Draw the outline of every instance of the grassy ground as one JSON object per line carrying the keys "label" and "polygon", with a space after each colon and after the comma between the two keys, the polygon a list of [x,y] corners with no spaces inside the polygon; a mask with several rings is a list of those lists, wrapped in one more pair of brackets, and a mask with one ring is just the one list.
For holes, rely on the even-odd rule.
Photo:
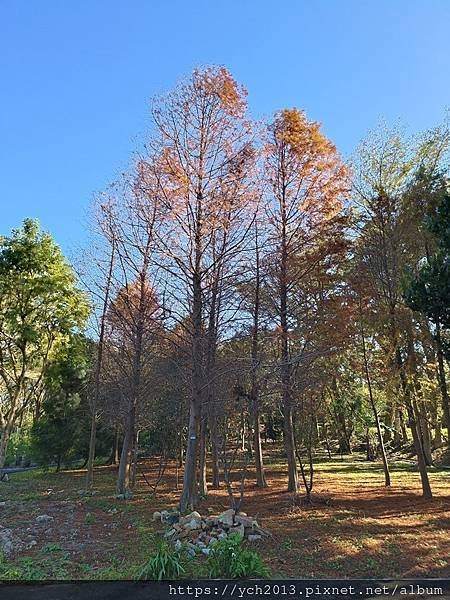
{"label": "grassy ground", "polygon": [[[435,497],[430,503],[421,499],[419,476],[411,462],[397,462],[392,465],[392,488],[384,489],[381,464],[364,462],[360,456],[338,457],[318,463],[312,506],[303,505],[291,494],[285,492],[286,474],[280,460],[274,453],[268,468],[269,488],[257,490],[250,471],[242,510],[255,517],[272,535],[257,547],[275,577],[450,577],[450,471],[430,468],[430,477]],[[114,496],[115,467],[97,467],[95,475],[96,496],[81,496],[78,492],[83,488],[85,471],[75,470],[56,473],[38,470],[12,475],[10,482],[0,484],[0,500],[7,502],[0,507],[1,524],[23,542],[24,549],[8,560],[4,556],[0,561],[0,579],[102,579],[133,578],[139,568],[155,550],[162,524],[152,522],[153,511],[176,506],[178,494],[176,468],[172,466],[167,470],[155,497],[141,475],[132,501],[117,500]],[[200,512],[218,512],[229,507],[224,489],[210,492],[199,508]],[[141,468],[150,482],[157,478],[158,461],[142,461]],[[36,522],[36,516],[44,514],[54,518],[42,523]]]}

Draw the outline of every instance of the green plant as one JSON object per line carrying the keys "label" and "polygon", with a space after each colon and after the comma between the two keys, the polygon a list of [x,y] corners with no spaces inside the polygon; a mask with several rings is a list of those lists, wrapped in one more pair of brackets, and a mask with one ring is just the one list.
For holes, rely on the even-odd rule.
{"label": "green plant", "polygon": [[159,580],[176,579],[186,572],[186,564],[188,560],[188,556],[184,549],[178,551],[171,545],[165,541],[159,543],[157,551],[142,568],[139,573],[137,579]]}
{"label": "green plant", "polygon": [[243,539],[241,535],[237,534],[232,534],[220,541],[213,546],[207,560],[207,564],[208,576],[214,578],[225,578],[234,579],[244,577],[268,577],[271,573],[257,552],[246,549],[242,547]]}
{"label": "green plant", "polygon": [[91,514],[93,513],[88,512],[87,514],[86,512],[85,518],[84,520],[85,524],[91,524],[95,523],[95,515]]}
{"label": "green plant", "polygon": [[18,569],[16,565],[14,565],[8,561],[4,553],[0,550],[0,579],[5,580],[12,580],[19,579],[21,574],[20,569]]}
{"label": "green plant", "polygon": [[58,552],[62,551],[62,547],[59,544],[55,543],[48,543],[42,548],[42,552],[45,553],[49,553]]}

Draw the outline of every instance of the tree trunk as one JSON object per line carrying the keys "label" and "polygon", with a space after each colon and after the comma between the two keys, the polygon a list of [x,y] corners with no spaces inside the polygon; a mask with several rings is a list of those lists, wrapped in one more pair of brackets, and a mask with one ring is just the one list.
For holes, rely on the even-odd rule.
{"label": "tree trunk", "polygon": [[379,447],[381,452],[382,458],[385,481],[385,486],[390,488],[391,482],[388,461],[384,443],[383,434],[381,428],[378,412],[373,394],[371,377],[370,376],[364,331],[363,326],[361,321],[360,329],[362,342],[364,369],[368,388],[370,404],[372,409],[376,425]]}
{"label": "tree trunk", "polygon": [[255,291],[253,307],[253,317],[252,340],[251,356],[252,360],[251,383],[250,397],[251,401],[251,411],[253,423],[253,446],[255,462],[256,478],[256,486],[263,489],[267,484],[264,469],[261,436],[260,405],[259,400],[258,372],[259,354],[259,328],[260,306],[260,288],[261,284],[260,271],[260,259],[258,229],[257,223],[255,226],[255,260],[256,264],[255,281]]}
{"label": "tree trunk", "polygon": [[119,463],[119,451],[120,437],[120,433],[119,426],[117,426],[115,432],[114,440],[113,457],[113,464],[116,465]]}
{"label": "tree trunk", "polygon": [[180,510],[183,514],[189,508],[195,508],[197,501],[197,479],[196,475],[197,469],[198,439],[199,412],[197,403],[191,399],[189,418],[188,432],[185,459],[183,483],[183,489],[180,501]]}
{"label": "tree trunk", "polygon": [[219,457],[219,450],[217,436],[217,426],[215,418],[215,409],[213,409],[211,421],[210,426],[211,448],[212,474],[212,489],[220,489],[220,480]]}
{"label": "tree trunk", "polygon": [[139,431],[136,431],[133,442],[133,455],[132,466],[131,483],[131,487],[135,489],[136,482],[138,462],[139,440]]}
{"label": "tree trunk", "polygon": [[284,407],[284,444],[288,465],[288,491],[292,492],[296,492],[298,488],[298,474],[295,453],[295,445],[293,423],[293,412],[291,408]]}
{"label": "tree trunk", "polygon": [[8,444],[11,432],[11,426],[6,425],[2,432],[2,436],[0,442],[0,476],[2,475],[1,470],[4,466],[6,461],[6,456]]}
{"label": "tree trunk", "polygon": [[449,446],[450,444],[450,404],[448,391],[445,372],[441,333],[441,327],[438,320],[436,323],[436,332],[435,337],[437,354],[438,374],[439,384],[441,395],[442,406],[444,417],[445,425],[447,429],[447,438]]}
{"label": "tree trunk", "polygon": [[205,407],[203,407],[201,412],[200,425],[199,432],[200,430],[199,449],[199,473],[198,492],[200,497],[206,497],[208,492],[207,487],[207,466],[206,462],[207,448],[207,416],[205,413]]}
{"label": "tree trunk", "polygon": [[426,411],[422,399],[420,398],[418,405],[420,428],[422,435],[422,445],[423,445],[425,461],[427,466],[433,466],[432,450],[431,437]]}
{"label": "tree trunk", "polygon": [[423,497],[431,499],[432,495],[423,449],[421,432],[418,424],[417,411],[415,404],[411,397],[400,351],[400,349],[397,344],[395,355],[396,357],[396,362],[400,378],[404,398],[408,413],[418,464],[419,471],[421,479]]}
{"label": "tree trunk", "polygon": [[[188,507],[192,508],[196,506],[198,498],[197,493],[197,471],[199,423],[203,404],[203,314],[202,271],[203,239],[203,218],[202,205],[203,201],[202,184],[201,178],[198,185],[196,201],[194,248],[194,267],[192,275],[192,394],[189,409],[189,422],[183,480],[183,489],[180,499],[180,512],[185,512]],[[202,165],[202,156],[199,161]]]}
{"label": "tree trunk", "polygon": [[129,412],[127,420],[126,427],[119,464],[118,475],[116,490],[117,495],[125,495],[130,490],[131,476],[131,470],[133,455],[133,442],[135,435],[135,407],[133,402]]}
{"label": "tree trunk", "polygon": [[101,314],[97,359],[94,388],[94,396],[91,408],[91,423],[89,447],[86,480],[86,490],[92,489],[93,481],[96,439],[97,423],[97,409],[99,401],[100,391],[100,381],[103,357],[104,339],[105,334],[106,314],[108,309],[110,292],[114,265],[116,245],[113,237],[111,251],[106,282],[105,293],[103,301],[102,316]]}
{"label": "tree trunk", "polygon": [[96,411],[95,407],[92,407],[91,423],[89,445],[89,450],[87,462],[86,487],[87,490],[91,489],[93,484],[93,477],[95,454],[96,439],[97,419]]}
{"label": "tree trunk", "polygon": [[287,288],[287,252],[286,241],[287,237],[286,224],[286,208],[285,201],[283,201],[282,208],[282,218],[283,228],[281,238],[281,245],[280,296],[280,317],[281,339],[281,372],[282,394],[284,444],[288,467],[288,491],[293,492],[297,492],[298,486],[298,474],[295,451],[295,441],[293,423],[293,411],[291,399],[291,371],[289,347],[288,312],[287,299],[288,299]]}
{"label": "tree trunk", "polygon": [[261,425],[260,418],[258,401],[253,401],[253,425],[254,429],[253,434],[253,445],[256,473],[256,487],[263,488],[267,486],[264,469],[261,436]]}
{"label": "tree trunk", "polygon": [[412,433],[418,461],[418,465],[422,484],[422,496],[430,500],[432,497],[432,493],[429,481],[425,456],[423,450],[420,427],[418,423],[417,414],[417,408],[413,402],[408,411],[409,415],[410,425]]}

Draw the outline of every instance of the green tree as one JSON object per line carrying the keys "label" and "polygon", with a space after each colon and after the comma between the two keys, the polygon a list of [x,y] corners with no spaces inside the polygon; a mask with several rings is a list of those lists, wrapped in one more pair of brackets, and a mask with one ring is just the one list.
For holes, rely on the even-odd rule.
{"label": "green tree", "polygon": [[1,432],[0,453],[0,469],[4,466],[6,451],[11,432],[25,413],[33,412],[34,418],[38,419],[42,411],[41,401],[44,389],[44,377],[55,353],[68,342],[73,334],[83,328],[89,311],[88,303],[84,293],[77,288],[75,274],[65,259],[60,249],[48,233],[42,232],[37,222],[27,218],[21,228],[13,231],[10,237],[0,237],[0,428]]}
{"label": "green tree", "polygon": [[[439,386],[441,393],[443,411],[448,431],[450,432],[450,418],[449,397],[444,362],[444,352],[450,359],[450,354],[443,338],[443,333],[450,328],[450,196],[447,190],[445,178],[441,178],[438,184],[434,186],[434,193],[429,194],[431,201],[423,220],[423,225],[434,238],[435,246],[434,253],[427,252],[420,262],[416,272],[409,272],[405,278],[404,287],[404,295],[405,301],[411,309],[423,313],[433,324],[437,358]],[[438,195],[438,202],[432,200]]]}
{"label": "green tree", "polygon": [[44,389],[42,407],[42,416],[32,425],[31,436],[33,455],[45,464],[56,462],[58,471],[62,464],[77,456],[86,454],[89,436],[87,415],[88,411],[88,401],[87,396],[91,362],[91,358],[93,353],[88,340],[82,336],[75,335],[63,346],[59,348],[49,365],[44,380]]}

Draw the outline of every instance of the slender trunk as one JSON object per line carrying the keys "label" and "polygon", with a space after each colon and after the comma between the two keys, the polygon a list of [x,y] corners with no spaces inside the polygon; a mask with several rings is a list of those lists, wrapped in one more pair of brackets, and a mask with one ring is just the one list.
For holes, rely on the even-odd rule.
{"label": "slender trunk", "polygon": [[212,489],[219,489],[220,485],[219,453],[219,448],[217,436],[217,427],[215,415],[215,408],[212,412],[212,417],[210,425],[211,447],[212,474]]}
{"label": "slender trunk", "polygon": [[282,399],[284,434],[284,444],[288,467],[288,491],[292,492],[296,492],[298,487],[298,475],[295,451],[295,443],[293,425],[293,413],[291,393],[291,371],[289,347],[288,312],[287,301],[288,297],[287,290],[287,273],[288,269],[287,260],[287,249],[286,242],[287,238],[286,223],[286,206],[284,196],[281,207],[282,219],[281,249],[280,278],[280,317],[281,339],[281,369]]}
{"label": "slender trunk", "polygon": [[207,497],[207,473],[206,469],[207,439],[207,422],[206,407],[203,406],[201,412],[199,434],[199,463],[198,486],[198,491],[200,497]]}
{"label": "slender trunk", "polygon": [[433,441],[432,441],[434,449],[441,447],[442,443],[442,426],[440,417],[439,412],[437,399],[434,397],[431,407],[431,419],[432,425],[434,432]]}
{"label": "slender trunk", "polygon": [[194,508],[197,502],[197,481],[196,474],[198,447],[199,411],[197,403],[193,400],[191,400],[185,460],[183,483],[183,489],[180,501],[180,510],[183,514],[189,508]]}
{"label": "slender trunk", "polygon": [[263,460],[261,436],[261,426],[258,401],[257,403],[253,403],[253,425],[254,429],[253,434],[253,445],[256,473],[256,483],[257,487],[263,488],[267,486],[265,475]]}
{"label": "slender trunk", "polygon": [[97,424],[97,411],[100,393],[100,381],[103,357],[106,317],[108,307],[115,256],[115,242],[113,238],[111,247],[111,251],[106,282],[105,295],[103,301],[102,316],[101,314],[97,359],[94,388],[94,396],[91,408],[91,424],[86,479],[86,489],[91,489],[93,484],[93,480],[95,453]]}
{"label": "slender trunk", "polygon": [[442,406],[444,417],[445,425],[447,429],[447,438],[449,446],[450,444],[450,403],[446,379],[441,334],[441,327],[438,319],[436,322],[436,331],[435,336],[437,356],[438,374],[439,384],[441,395]]}
{"label": "slender trunk", "polygon": [[258,374],[259,350],[259,327],[260,305],[260,288],[261,284],[260,275],[260,261],[259,246],[258,229],[256,224],[255,231],[255,245],[256,249],[255,254],[256,263],[255,284],[255,290],[253,310],[252,344],[251,355],[252,360],[251,383],[250,397],[251,401],[251,409],[253,424],[253,446],[255,462],[256,476],[256,486],[263,489],[267,484],[264,469],[261,436],[260,406],[259,397]]}
{"label": "slender trunk", "polygon": [[2,475],[1,470],[4,466],[6,461],[6,456],[8,444],[11,433],[11,426],[7,424],[3,429],[1,438],[0,442],[0,476]]}
{"label": "slender trunk", "polygon": [[399,416],[403,442],[405,445],[408,441],[408,434],[405,420],[404,411],[401,409],[399,409]]}
{"label": "slender trunk", "polygon": [[137,471],[138,463],[139,439],[139,431],[136,431],[133,442],[133,455],[132,468],[131,483],[131,487],[134,488],[136,484]]}
{"label": "slender trunk", "polygon": [[96,437],[97,422],[96,407],[96,403],[94,402],[91,408],[92,412],[91,417],[91,422],[89,444],[89,450],[87,462],[86,489],[91,489],[93,484],[93,476],[95,455]]}
{"label": "slender trunk", "polygon": [[298,476],[297,465],[295,455],[295,445],[293,427],[293,409],[285,406],[283,415],[284,421],[284,443],[288,466],[288,491],[292,492],[296,492],[298,488]]}
{"label": "slender trunk", "polygon": [[[384,421],[386,425],[385,434],[384,432],[385,441],[387,442],[391,441],[392,437],[393,437],[392,428],[395,423],[396,413],[396,407],[393,400],[389,400],[387,404],[384,416]],[[394,441],[395,439],[395,431],[394,433]]]}
{"label": "slender trunk", "polygon": [[394,447],[400,447],[403,441],[402,439],[401,420],[401,411],[398,406],[395,408],[394,425],[394,434],[393,441]]}
{"label": "slender trunk", "polygon": [[133,452],[134,424],[134,411],[131,407],[127,421],[120,458],[117,483],[116,488],[116,495],[124,495],[130,490],[130,475]]}
{"label": "slender trunk", "polygon": [[[147,263],[145,259],[139,276],[140,280],[140,287],[139,304],[137,313],[133,339],[133,354],[132,377],[128,410],[126,429],[118,471],[117,490],[118,495],[125,494],[129,491],[133,484],[133,461],[134,455],[137,449],[137,435],[136,426],[141,389],[142,363],[145,322],[146,288]],[[134,307],[131,303],[131,311]]]}
{"label": "slender trunk", "polygon": [[332,455],[331,450],[329,442],[328,433],[328,425],[326,421],[324,421],[323,432],[324,430],[324,438],[328,456],[328,457],[331,461]]}
{"label": "slender trunk", "polygon": [[245,416],[244,409],[241,410],[240,429],[240,441],[241,451],[244,452],[246,451],[246,445],[247,439],[246,441],[247,433],[246,421]]}
{"label": "slender trunk", "polygon": [[[383,467],[385,479],[385,486],[390,488],[391,482],[389,468],[380,421],[373,394],[371,377],[370,376],[368,361],[366,346],[365,335],[362,320],[360,322],[360,329],[362,344],[364,368],[369,395],[369,400],[373,413],[377,431],[378,441],[382,457]],[[361,313],[360,316],[362,319],[362,308],[360,304],[360,309]]]}
{"label": "slender trunk", "polygon": [[432,498],[432,493],[429,481],[426,462],[422,444],[420,427],[418,423],[417,414],[417,408],[413,401],[408,409],[409,419],[418,461],[418,465],[422,484],[422,492],[424,497],[430,499]]}
{"label": "slender trunk", "polygon": [[117,426],[115,432],[114,443],[113,460],[113,464],[116,465],[119,463],[119,451],[120,433],[119,426]]}
{"label": "slender trunk", "polygon": [[419,396],[417,406],[418,404],[418,416],[420,425],[420,429],[422,434],[422,443],[424,451],[424,455],[427,466],[433,466],[432,447],[430,429],[429,427],[427,415],[423,401],[422,397]]}
{"label": "slender trunk", "polygon": [[432,494],[424,454],[420,430],[417,417],[418,412],[410,393],[401,355],[400,350],[397,344],[395,355],[397,366],[400,378],[403,394],[407,410],[418,462],[418,466],[421,479],[422,489],[423,496],[428,499],[432,498]]}
{"label": "slender trunk", "polygon": [[202,196],[200,191],[197,195],[197,217],[195,237],[195,262],[192,280],[192,290],[193,294],[192,303],[192,394],[190,402],[189,420],[182,493],[179,504],[181,512],[185,512],[188,507],[194,508],[197,502],[197,470],[199,425],[202,403],[202,367],[203,363],[202,340],[202,310],[203,306],[202,295],[201,265],[202,259]]}

